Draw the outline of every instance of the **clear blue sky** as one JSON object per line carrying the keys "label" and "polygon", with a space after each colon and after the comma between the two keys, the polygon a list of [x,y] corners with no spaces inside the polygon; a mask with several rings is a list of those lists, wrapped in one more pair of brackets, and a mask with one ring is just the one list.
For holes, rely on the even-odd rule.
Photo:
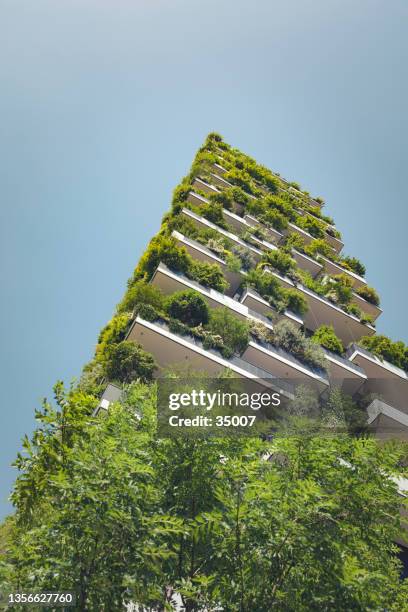
{"label": "clear blue sky", "polygon": [[345,238],[346,250],[366,262],[368,281],[380,291],[384,312],[378,323],[379,331],[407,341],[407,227],[406,186],[408,129],[407,118],[408,6],[406,0],[295,0],[289,1],[195,0],[0,0],[0,96],[1,318],[1,425],[0,456],[2,513],[9,511],[6,500],[15,473],[9,466],[19,448],[21,436],[34,428],[33,412],[57,379],[71,380],[91,356],[98,332],[110,317],[133,268],[168,207],[172,189],[187,171],[194,153],[209,131],[220,131],[228,141],[327,201],[326,213],[333,215]]}

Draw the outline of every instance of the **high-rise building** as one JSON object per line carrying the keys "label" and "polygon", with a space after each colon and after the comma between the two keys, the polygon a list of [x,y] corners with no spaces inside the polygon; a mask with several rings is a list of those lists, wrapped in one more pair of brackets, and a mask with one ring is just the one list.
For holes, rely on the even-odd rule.
{"label": "high-rise building", "polygon": [[[227,368],[240,377],[251,379],[304,380],[323,394],[333,383],[342,388],[361,408],[367,427],[379,437],[408,437],[408,410],[405,399],[408,386],[408,350],[402,344],[376,334],[375,322],[382,312],[376,291],[366,283],[364,265],[354,257],[344,256],[341,236],[332,219],[323,213],[324,202],[225,143],[217,134],[210,134],[196,156],[190,172],[175,191],[171,210],[164,218],[160,231],[152,240],[136,269],[124,301],[123,312],[133,310],[132,322],[125,319],[126,340],[137,343],[153,356],[159,369],[182,363],[199,370],[215,373]],[[227,321],[221,333],[195,318],[179,320],[176,304],[170,314],[158,306],[157,295],[168,296],[182,291],[196,292],[212,310],[219,308],[247,325],[240,341],[232,340]],[[138,290],[140,283],[151,284],[151,299]],[[105,395],[102,404],[109,404]]]}
{"label": "high-rise building", "polygon": [[[128,289],[112,320],[101,334],[96,357],[85,369],[85,378],[101,390],[105,387],[96,413],[106,410],[110,403],[120,399],[123,384],[138,378],[149,379],[175,367],[179,372],[196,371],[215,377],[229,370],[230,376],[277,389],[290,402],[296,395],[297,386],[310,386],[323,405],[335,390],[353,406],[352,412],[343,415],[346,428],[371,433],[379,439],[408,439],[408,347],[376,333],[375,322],[382,312],[378,295],[365,279],[365,267],[356,257],[344,255],[342,238],[331,217],[324,213],[324,200],[310,194],[226,143],[216,134],[210,134],[196,155],[190,171],[174,192],[171,210],[164,216],[160,230],[150,243],[128,283]],[[408,536],[398,541],[406,571],[408,564]],[[397,483],[401,497],[408,496],[408,480],[399,478]],[[408,531],[407,511],[401,503],[402,527]]]}

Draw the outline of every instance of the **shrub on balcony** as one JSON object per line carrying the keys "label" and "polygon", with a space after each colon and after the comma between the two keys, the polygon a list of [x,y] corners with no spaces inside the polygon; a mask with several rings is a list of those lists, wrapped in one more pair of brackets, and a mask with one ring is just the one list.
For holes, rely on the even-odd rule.
{"label": "shrub on balcony", "polygon": [[124,383],[129,383],[138,378],[144,381],[152,380],[154,370],[157,366],[152,355],[144,350],[140,345],[129,341],[123,341],[116,345],[113,349],[109,360],[107,364],[106,371],[107,376],[110,380],[117,381]]}
{"label": "shrub on balcony", "polygon": [[186,273],[188,277],[207,287],[212,288],[223,293],[227,290],[229,285],[219,265],[215,263],[211,264],[207,262],[203,262],[191,260],[191,264]]}
{"label": "shrub on balcony", "polygon": [[251,320],[249,323],[250,329],[249,329],[251,336],[252,336],[261,343],[266,342],[273,342],[273,335],[272,331],[261,322],[259,321]]}
{"label": "shrub on balcony", "polygon": [[333,259],[333,251],[327,242],[323,239],[319,238],[320,239],[315,239],[308,245],[304,249],[306,254],[307,254],[316,259],[318,255],[322,255],[331,259]]}
{"label": "shrub on balcony", "polygon": [[294,212],[293,205],[289,202],[275,195],[267,195],[262,200],[267,210],[273,210],[278,211],[288,219],[290,220],[294,220],[296,216]]}
{"label": "shrub on balcony", "polygon": [[228,210],[233,210],[234,201],[231,193],[231,189],[227,189],[219,193],[212,194],[208,196],[211,202],[215,204],[219,205]]}
{"label": "shrub on balcony", "polygon": [[276,231],[283,232],[288,226],[288,219],[282,213],[277,210],[267,210],[261,215],[261,220],[265,222],[267,226],[268,225],[272,226]]}
{"label": "shrub on balcony", "polygon": [[113,347],[119,343],[125,338],[131,322],[131,319],[129,313],[122,313],[114,316],[104,328],[100,332],[96,349],[96,354],[98,361],[106,361],[111,353]]}
{"label": "shrub on balcony", "polygon": [[322,325],[316,329],[312,337],[312,341],[322,346],[331,351],[340,355],[344,352],[344,349],[342,343],[335,333],[333,326]]}
{"label": "shrub on balcony", "polygon": [[232,198],[234,202],[241,205],[245,207],[247,207],[248,203],[249,203],[250,199],[246,193],[239,187],[234,187],[227,190],[230,193]]}
{"label": "shrub on balcony", "polygon": [[320,221],[309,215],[304,216],[298,216],[295,222],[297,226],[303,229],[316,239],[320,239],[324,237],[325,233],[324,227],[322,225]]}
{"label": "shrub on balcony", "polygon": [[223,214],[223,208],[221,204],[213,202],[208,202],[210,203],[205,203],[196,208],[195,207],[195,211],[209,221],[224,229],[228,229],[228,226],[224,219]]}
{"label": "shrub on balcony", "polygon": [[166,301],[166,310],[170,317],[177,319],[183,323],[187,324],[194,327],[200,324],[206,324],[209,319],[209,309],[206,301],[197,291],[191,290],[184,290],[172,294]]}
{"label": "shrub on balcony", "polygon": [[253,185],[251,178],[249,174],[243,171],[236,169],[231,169],[224,175],[225,179],[235,185],[243,189],[247,193],[254,195],[257,195],[257,190]]}
{"label": "shrub on balcony", "polygon": [[301,252],[306,252],[306,247],[304,238],[298,234],[292,233],[287,236],[285,240],[284,246],[282,247],[286,252],[290,253],[293,248]]}
{"label": "shrub on balcony", "polygon": [[377,356],[384,359],[394,365],[408,371],[408,347],[401,341],[394,342],[388,337],[384,335],[375,335],[370,337],[366,336],[361,338],[359,344]]}
{"label": "shrub on balcony", "polygon": [[136,311],[139,316],[144,319],[152,322],[156,320],[160,317],[160,311],[158,310],[153,306],[149,304],[144,304],[142,303],[137,306]]}
{"label": "shrub on balcony", "polygon": [[240,263],[240,269],[247,271],[255,267],[256,263],[256,260],[253,254],[247,249],[243,247],[239,246],[233,246],[231,251],[234,257],[238,258]]}
{"label": "shrub on balcony", "polygon": [[137,304],[149,304],[160,310],[163,303],[163,295],[159,289],[153,285],[142,280],[139,280],[130,286],[123,299],[118,306],[118,313],[131,312]]}
{"label": "shrub on balcony", "polygon": [[324,367],[325,361],[325,357],[323,351],[314,343],[303,334],[291,321],[281,320],[274,326],[273,335],[273,343],[277,346],[291,353],[300,360],[312,366],[320,367]]}
{"label": "shrub on balcony", "polygon": [[347,256],[342,258],[342,265],[343,265],[360,276],[364,277],[366,271],[365,266],[355,257],[351,257]]}
{"label": "shrub on balcony", "polygon": [[333,276],[333,280],[335,281],[333,285],[334,291],[337,297],[336,301],[340,304],[344,305],[350,303],[352,296],[352,291],[353,283],[351,279],[345,274],[341,274]]}
{"label": "shrub on balcony", "polygon": [[187,335],[191,333],[189,327],[185,324],[184,324],[180,321],[178,319],[170,318],[168,321],[168,325],[170,332],[171,332],[178,335]]}
{"label": "shrub on balcony", "polygon": [[164,263],[170,268],[176,271],[186,272],[190,266],[191,258],[184,247],[178,247],[173,237],[166,236],[162,234],[158,234],[151,241],[146,251],[140,260],[135,272],[135,279],[143,277],[149,281],[160,262]]}
{"label": "shrub on balcony", "polygon": [[371,287],[367,286],[364,285],[356,289],[356,293],[364,299],[370,303],[378,307],[380,303],[380,299],[375,289]]}
{"label": "shrub on balcony", "polygon": [[281,275],[286,275],[288,272],[296,267],[296,263],[294,259],[289,255],[283,251],[279,249],[279,250],[268,251],[263,257],[263,261],[278,271]]}
{"label": "shrub on balcony", "polygon": [[208,326],[208,330],[213,334],[218,335],[223,339],[224,345],[230,348],[233,352],[240,353],[246,348],[249,340],[249,325],[246,321],[242,321],[232,314],[227,307],[212,309]]}
{"label": "shrub on balcony", "polygon": [[285,289],[284,299],[286,304],[286,308],[295,313],[301,316],[305,314],[308,309],[308,305],[306,300],[304,296],[296,289]]}

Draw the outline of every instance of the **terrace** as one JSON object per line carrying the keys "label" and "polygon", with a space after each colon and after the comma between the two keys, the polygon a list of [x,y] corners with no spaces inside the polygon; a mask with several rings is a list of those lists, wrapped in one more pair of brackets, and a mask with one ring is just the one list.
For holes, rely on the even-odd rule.
{"label": "terrace", "polygon": [[248,320],[252,320],[263,324],[271,330],[273,329],[272,323],[268,318],[236,300],[221,293],[213,289],[204,287],[198,283],[188,278],[181,273],[170,270],[165,264],[160,263],[153,276],[150,282],[161,290],[166,295],[179,291],[191,289],[197,291],[204,297],[211,308],[222,307],[226,307],[236,316],[241,319]]}
{"label": "terrace", "polygon": [[219,265],[229,285],[227,293],[232,296],[235,294],[242,281],[242,276],[246,274],[244,271],[236,272],[230,270],[225,260],[216,255],[214,252],[198,242],[185,236],[179,232],[174,230],[172,235],[180,247],[184,247],[193,259],[206,263]]}
{"label": "terrace", "polygon": [[346,312],[341,308],[324,297],[307,288],[300,284],[295,284],[287,277],[282,276],[275,272],[265,268],[265,273],[270,273],[277,279],[284,288],[291,289],[297,289],[306,299],[308,306],[308,310],[304,316],[304,323],[306,328],[313,331],[322,325],[333,325],[336,334],[342,342],[344,346],[357,341],[363,336],[372,335],[375,333],[375,328],[368,324],[364,324],[355,316]]}
{"label": "terrace", "polygon": [[129,332],[127,339],[141,344],[144,348],[154,356],[160,370],[175,366],[182,363],[184,367],[187,361],[189,367],[196,371],[206,372],[207,375],[217,375],[227,369],[232,371],[238,377],[250,380],[280,393],[283,399],[293,399],[294,387],[287,382],[279,379],[268,372],[247,362],[243,359],[235,356],[227,360],[219,353],[212,349],[204,349],[201,341],[192,336],[179,336],[170,331],[166,323],[161,321],[149,322],[137,316]]}
{"label": "terrace", "polygon": [[366,349],[356,344],[352,344],[347,351],[347,356],[350,362],[357,364],[363,369],[367,376],[367,380],[364,389],[367,393],[373,393],[379,395],[386,403],[403,412],[408,412],[407,394],[408,392],[408,376],[407,372],[385,360],[381,359]]}
{"label": "terrace", "polygon": [[396,438],[404,440],[408,440],[408,415],[398,410],[379,399],[375,399],[367,408],[367,412],[368,416],[367,423],[370,427],[370,430],[374,433],[376,437],[381,439]]}

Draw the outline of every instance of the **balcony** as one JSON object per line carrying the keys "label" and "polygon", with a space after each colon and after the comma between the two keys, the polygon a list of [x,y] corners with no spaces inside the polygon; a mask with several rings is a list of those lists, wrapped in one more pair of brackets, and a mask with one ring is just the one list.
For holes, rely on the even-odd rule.
{"label": "balcony", "polygon": [[272,322],[265,316],[251,309],[247,306],[236,300],[210,288],[206,288],[194,281],[189,279],[181,273],[170,270],[165,264],[160,263],[153,276],[150,282],[161,290],[166,295],[179,291],[191,289],[198,291],[204,297],[211,308],[222,307],[227,307],[236,317],[246,320],[252,320],[263,324],[271,330],[273,329]]}
{"label": "balcony", "polygon": [[120,400],[123,392],[123,390],[117,386],[111,383],[109,383],[106,387],[100,399],[100,403],[94,411],[93,416],[97,416],[101,413],[106,412],[109,408],[110,404],[116,402]]}
{"label": "balcony", "polygon": [[[290,222],[287,229],[285,231],[286,235],[294,233],[300,236],[308,246],[315,238],[305,230],[294,223]],[[342,241],[332,236],[326,232],[324,238],[331,248],[337,253],[341,251],[344,245]]]}
{"label": "balcony", "polygon": [[147,321],[138,316],[135,320],[126,339],[139,343],[149,352],[153,355],[160,369],[163,369],[181,364],[199,372],[204,372],[210,376],[219,374],[226,369],[231,370],[236,376],[257,382],[263,387],[269,388],[280,393],[283,399],[293,399],[294,387],[287,382],[278,379],[270,373],[247,362],[239,357],[234,357],[228,360],[221,356],[217,351],[203,348],[202,342],[191,336],[180,336],[172,333],[164,322],[159,321],[153,322]]}
{"label": "balcony", "polygon": [[319,261],[323,262],[323,265],[327,273],[331,275],[335,275],[344,274],[351,279],[356,289],[367,284],[365,279],[354,272],[346,269],[336,263],[325,257],[320,255],[319,257]]}
{"label": "balcony", "polygon": [[324,392],[329,387],[329,381],[325,371],[299,361],[294,355],[280,348],[267,343],[259,343],[251,340],[242,356],[245,360],[254,365],[272,373],[280,379],[290,379],[293,383],[310,385],[320,393]]}
{"label": "balcony", "polygon": [[274,244],[278,244],[283,238],[283,234],[277,230],[272,227],[268,227],[266,226],[253,216],[248,214],[245,214],[244,218],[248,225],[254,228],[258,227],[263,229],[263,230]]}
{"label": "balcony", "polygon": [[193,187],[211,195],[215,194],[220,193],[220,190],[216,187],[212,185],[197,177],[196,177],[193,182]]}
{"label": "balcony", "polygon": [[357,341],[363,336],[369,336],[375,334],[375,328],[368,324],[364,324],[354,315],[347,313],[338,306],[334,304],[324,297],[316,293],[300,284],[295,285],[288,277],[284,277],[274,272],[265,267],[265,273],[270,273],[277,279],[284,288],[291,289],[296,288],[306,299],[308,306],[308,310],[304,317],[304,323],[306,328],[313,331],[322,325],[333,325],[336,334],[342,342],[344,346]]}
{"label": "balcony", "polygon": [[[189,209],[183,208],[181,214],[191,221],[200,229],[211,229],[217,232],[231,241],[238,247],[242,247],[251,253],[257,263],[262,259],[262,251],[246,242],[232,233],[218,226],[205,218],[198,215]],[[264,250],[275,250],[278,248],[270,244],[253,236],[254,241]]]}
{"label": "balcony", "polygon": [[321,264],[314,259],[303,253],[292,248],[291,252],[292,256],[295,260],[300,268],[305,270],[309,272],[314,278],[320,274],[323,268],[322,264]]}
{"label": "balcony", "polygon": [[225,277],[229,284],[227,294],[233,296],[237,291],[242,281],[242,278],[245,273],[244,271],[238,272],[234,272],[229,269],[226,261],[217,256],[214,252],[198,242],[185,236],[179,232],[174,230],[172,234],[179,246],[185,248],[192,258],[198,261],[219,265]]}
{"label": "balcony", "polygon": [[347,351],[347,356],[350,361],[360,366],[367,375],[367,379],[364,390],[370,393],[378,394],[386,403],[403,412],[408,412],[408,403],[407,399],[408,387],[408,374],[400,368],[386,361],[381,359],[364,348],[356,344],[352,344]]}
{"label": "balcony", "polygon": [[[193,221],[196,226],[203,229],[212,229],[231,240],[238,246],[245,248],[251,252],[258,263],[262,256],[261,250],[266,252],[279,249],[276,246],[254,235],[251,238],[257,245],[261,251],[233,234],[227,231],[190,210],[183,208],[182,213],[185,217]],[[292,248],[292,255],[301,269],[308,270],[314,277],[322,270],[322,266],[312,258]],[[250,230],[252,226],[248,224],[246,220],[223,208],[223,217],[228,224],[237,231]],[[191,203],[207,203],[208,201],[202,196],[191,191],[188,198]]]}
{"label": "balcony", "polygon": [[353,292],[352,299],[352,303],[359,307],[361,311],[367,314],[372,317],[373,321],[377,319],[382,312],[381,308],[369,302],[357,294],[358,293]]}
{"label": "balcony", "polygon": [[343,392],[351,396],[355,395],[361,390],[367,379],[365,372],[358,365],[339,355],[322,347],[327,360],[327,370],[330,383],[334,386],[340,387]]}
{"label": "balcony", "polygon": [[408,415],[376,398],[367,408],[368,417],[367,422],[371,430],[377,438],[383,439],[396,438],[404,440],[408,440]]}
{"label": "balcony", "polygon": [[264,316],[268,313],[273,316],[274,320],[286,319],[292,323],[298,328],[303,325],[303,321],[301,317],[288,310],[281,314],[272,308],[269,303],[263,298],[253,289],[248,287],[244,291],[239,301],[253,311],[258,313]]}

